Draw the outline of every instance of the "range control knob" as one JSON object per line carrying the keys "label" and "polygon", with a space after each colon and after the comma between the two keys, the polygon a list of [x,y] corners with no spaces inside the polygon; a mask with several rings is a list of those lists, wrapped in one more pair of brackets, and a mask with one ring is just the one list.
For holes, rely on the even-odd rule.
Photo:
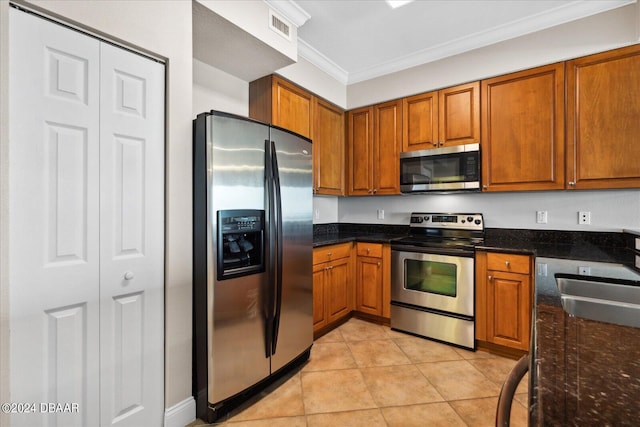
{"label": "range control knob", "polygon": [[480,219],[476,219],[475,222],[476,225],[480,225],[481,224],[481,220]]}
{"label": "range control knob", "polygon": [[427,221],[431,220],[430,219],[430,216],[424,216],[424,220]]}
{"label": "range control knob", "polygon": [[473,217],[469,216],[468,218],[467,216],[467,221],[470,222],[474,221],[473,220]]}

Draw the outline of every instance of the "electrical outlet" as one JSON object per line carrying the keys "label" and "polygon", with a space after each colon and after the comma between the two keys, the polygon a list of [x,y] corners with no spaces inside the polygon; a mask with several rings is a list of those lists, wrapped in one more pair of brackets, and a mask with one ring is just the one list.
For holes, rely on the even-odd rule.
{"label": "electrical outlet", "polygon": [[590,223],[590,212],[588,211],[579,211],[578,214],[578,224],[585,225],[591,224]]}
{"label": "electrical outlet", "polygon": [[547,216],[547,211],[537,211],[536,214],[536,222],[540,224],[546,224],[548,215]]}
{"label": "electrical outlet", "polygon": [[382,209],[378,209],[377,212],[377,218],[380,220],[384,219],[384,210]]}
{"label": "electrical outlet", "polygon": [[545,263],[538,263],[537,265],[536,263],[537,271],[537,275],[542,277],[546,277],[547,275],[547,264]]}

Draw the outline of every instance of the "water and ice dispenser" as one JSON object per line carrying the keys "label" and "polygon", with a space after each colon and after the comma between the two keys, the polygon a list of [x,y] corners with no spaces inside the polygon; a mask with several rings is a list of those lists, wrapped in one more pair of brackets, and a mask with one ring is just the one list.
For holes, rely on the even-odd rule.
{"label": "water and ice dispenser", "polygon": [[263,272],[265,268],[264,261],[264,210],[222,210],[217,212],[217,279],[221,280]]}

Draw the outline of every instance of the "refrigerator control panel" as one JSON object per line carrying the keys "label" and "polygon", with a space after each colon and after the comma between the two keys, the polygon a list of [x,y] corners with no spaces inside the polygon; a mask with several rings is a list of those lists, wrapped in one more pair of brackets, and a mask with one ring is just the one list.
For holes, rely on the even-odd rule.
{"label": "refrigerator control panel", "polygon": [[255,231],[262,230],[262,220],[260,216],[233,216],[223,218],[223,223],[221,224],[223,232],[232,232]]}

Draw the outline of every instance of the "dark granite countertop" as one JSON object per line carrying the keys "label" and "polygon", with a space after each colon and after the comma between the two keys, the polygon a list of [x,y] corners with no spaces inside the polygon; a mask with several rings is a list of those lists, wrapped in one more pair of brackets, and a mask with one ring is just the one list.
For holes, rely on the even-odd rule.
{"label": "dark granite countertop", "polygon": [[313,247],[319,247],[334,244],[357,241],[380,243],[388,243],[397,238],[404,236],[408,233],[408,226],[384,225],[356,224],[343,223],[339,224],[324,224],[314,225],[314,230]]}
{"label": "dark granite countertop", "polygon": [[563,310],[560,293],[555,278],[556,274],[592,280],[601,278],[630,286],[640,286],[640,273],[634,266],[635,254],[628,250],[608,250],[604,248],[602,253],[607,255],[606,262],[547,257],[536,257],[535,297],[530,371],[530,425],[546,426],[551,425],[637,425],[637,414],[640,409],[640,328],[622,325],[571,315]]}
{"label": "dark granite countertop", "polygon": [[[579,273],[604,278],[618,277],[630,286],[640,286],[640,253],[634,250],[640,231],[626,229],[624,233],[606,232],[580,232],[545,230],[486,229],[484,243],[475,250],[532,254],[536,259],[532,342],[529,380],[530,394],[530,425],[546,426],[587,425],[636,425],[640,404],[640,328],[618,325],[569,315],[562,309],[561,296],[555,281],[555,273],[575,275]],[[314,247],[349,241],[365,241],[387,243],[408,233],[408,227],[350,224],[332,224],[323,226],[314,226]]]}

